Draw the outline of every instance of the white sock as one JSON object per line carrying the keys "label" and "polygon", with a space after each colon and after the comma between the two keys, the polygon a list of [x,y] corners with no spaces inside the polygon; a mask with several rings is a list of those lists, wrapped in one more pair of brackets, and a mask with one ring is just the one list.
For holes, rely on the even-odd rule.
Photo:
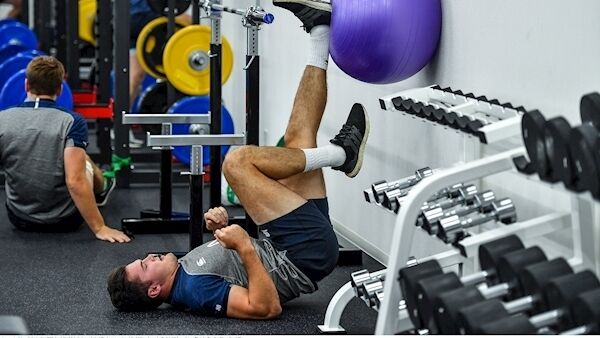
{"label": "white sock", "polygon": [[302,149],[305,154],[306,162],[304,172],[306,172],[325,167],[336,167],[341,165],[345,162],[346,158],[345,152],[343,148],[337,145],[329,144],[329,145],[317,148],[307,149]]}
{"label": "white sock", "polygon": [[329,50],[330,28],[328,25],[320,25],[312,28],[310,32],[310,50],[307,64],[313,66],[323,69],[327,70],[328,64],[329,54]]}

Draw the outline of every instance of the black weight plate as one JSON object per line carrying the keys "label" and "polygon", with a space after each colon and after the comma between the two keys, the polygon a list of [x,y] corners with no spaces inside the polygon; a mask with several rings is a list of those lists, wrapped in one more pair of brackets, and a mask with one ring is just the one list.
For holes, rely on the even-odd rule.
{"label": "black weight plate", "polygon": [[[526,295],[540,295],[547,284],[554,278],[574,273],[573,272],[572,268],[564,258],[557,258],[550,261],[533,264],[524,268],[521,272],[519,277],[521,294]],[[536,313],[548,310],[544,303],[538,300],[534,302],[532,313]]]}
{"label": "black weight plate", "polygon": [[429,119],[435,109],[434,107],[429,105],[425,105],[423,109],[422,110],[422,117],[428,119]]}
{"label": "black weight plate", "polygon": [[543,115],[537,110],[533,110],[523,114],[521,128],[525,146],[530,160],[537,173],[544,177],[547,175],[546,171],[549,165],[546,154],[544,139],[544,126],[546,121]]}
{"label": "black weight plate", "polygon": [[[519,276],[525,267],[529,265],[547,261],[547,257],[539,247],[535,246],[529,248],[507,253],[500,258],[496,269],[499,280],[512,286],[516,286],[519,280]],[[522,295],[516,290],[518,292],[511,292],[511,298],[516,298]]]}
{"label": "black weight plate", "polygon": [[549,166],[544,176],[538,171],[541,179],[550,182],[555,182],[562,181],[565,186],[569,189],[573,189],[575,178],[575,171],[570,154],[569,143],[569,139],[572,128],[566,119],[562,117],[557,117],[547,121],[545,125],[544,136],[544,145]]}
{"label": "black weight plate", "polygon": [[524,245],[517,235],[511,235],[506,237],[505,237],[480,245],[478,249],[478,253],[481,270],[493,270],[496,268],[498,260],[505,254],[511,252],[523,249]]}
{"label": "black weight plate", "polygon": [[[168,14],[168,0],[147,0],[150,7],[154,12],[160,15],[167,16]],[[175,8],[174,10],[175,16],[182,14],[188,9],[191,3],[191,0],[175,0]]]}
{"label": "black weight plate", "polygon": [[410,113],[416,116],[421,116],[423,115],[422,111],[424,107],[424,104],[420,102],[416,102],[418,103],[413,104],[410,110]]}
{"label": "black weight plate", "polygon": [[582,123],[590,123],[598,130],[600,130],[600,94],[596,92],[584,95],[581,99],[580,104],[580,115]]}
{"label": "black weight plate", "polygon": [[467,124],[467,131],[474,134],[478,132],[480,128],[484,126],[484,122],[478,119],[474,119]]}
{"label": "black weight plate", "polygon": [[481,334],[481,326],[485,324],[506,318],[510,315],[506,310],[501,301],[496,299],[491,299],[489,300],[484,300],[478,303],[464,306],[460,309],[458,309],[454,326],[460,328],[454,333],[448,333],[451,334]]}
{"label": "black weight plate", "polygon": [[423,328],[423,324],[419,315],[416,296],[417,296],[417,283],[422,279],[436,275],[442,275],[443,271],[438,262],[434,260],[426,261],[417,265],[401,269],[399,273],[399,281],[402,292],[411,320],[416,328]]}
{"label": "black weight plate", "polygon": [[438,108],[434,110],[432,115],[433,119],[433,121],[440,123],[443,121],[444,117],[447,113],[444,109]]}
{"label": "black weight plate", "polygon": [[458,315],[460,310],[471,305],[479,303],[485,300],[478,288],[475,286],[469,286],[442,293],[434,302],[434,316],[438,331],[439,334],[449,334],[456,335],[460,334],[460,328],[458,324]]}
{"label": "black weight plate", "polygon": [[573,165],[574,177],[573,190],[577,192],[590,191],[594,197],[600,197],[600,162],[597,153],[596,145],[598,140],[598,131],[590,124],[585,124],[575,128],[570,132],[569,145]]}
{"label": "black weight plate", "polygon": [[[167,37],[167,22],[156,24],[148,33],[143,41],[141,51],[138,47],[138,52],[149,69],[148,71],[152,70],[156,74],[150,74],[156,77],[160,77],[164,79],[166,76],[164,72],[163,61],[163,54],[168,40]],[[175,31],[185,27],[182,23],[175,22]],[[152,46],[151,50],[148,50],[147,46]]]}
{"label": "black weight plate", "polygon": [[455,112],[448,112],[444,117],[444,124],[445,124],[454,128],[456,127],[456,121],[458,118],[458,114]]}
{"label": "black weight plate", "polygon": [[[166,114],[169,107],[167,100],[167,82],[157,82],[142,93],[140,97],[139,114]],[[142,125],[144,130],[153,134],[161,134],[161,129],[160,125]],[[186,95],[175,90],[175,102]]]}

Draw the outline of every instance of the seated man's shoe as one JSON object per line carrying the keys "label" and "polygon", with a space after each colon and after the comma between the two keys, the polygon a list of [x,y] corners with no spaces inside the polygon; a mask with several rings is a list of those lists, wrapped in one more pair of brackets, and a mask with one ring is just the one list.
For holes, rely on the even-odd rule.
{"label": "seated man's shoe", "polygon": [[112,178],[105,178],[106,182],[106,186],[105,188],[102,192],[95,195],[97,206],[101,207],[102,206],[106,205],[108,201],[110,195],[115,188],[116,186],[116,179]]}
{"label": "seated man's shoe", "polygon": [[331,19],[331,4],[329,0],[273,0],[273,5],[290,10],[297,17],[302,21],[304,29],[309,33],[313,27],[320,25],[330,25]]}
{"label": "seated man's shoe", "polygon": [[346,154],[346,160],[341,166],[332,168],[332,169],[345,172],[348,177],[355,177],[359,172],[362,166],[364,152],[369,133],[370,126],[368,116],[363,106],[359,103],[355,103],[352,108],[346,122],[337,136],[329,141],[333,144],[343,148]]}

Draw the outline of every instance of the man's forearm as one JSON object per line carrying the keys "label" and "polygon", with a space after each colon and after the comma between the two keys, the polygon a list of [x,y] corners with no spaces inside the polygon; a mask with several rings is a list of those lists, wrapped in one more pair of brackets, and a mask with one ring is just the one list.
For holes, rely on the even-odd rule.
{"label": "man's forearm", "polygon": [[91,231],[95,234],[104,226],[104,220],[97,206],[93,192],[85,178],[79,182],[67,186],[73,200],[78,210],[88,225]]}
{"label": "man's forearm", "polygon": [[254,307],[262,310],[267,313],[278,312],[280,311],[280,304],[278,292],[271,277],[267,272],[256,251],[256,250],[251,242],[249,244],[238,250],[238,252],[248,275],[248,294],[250,304]]}

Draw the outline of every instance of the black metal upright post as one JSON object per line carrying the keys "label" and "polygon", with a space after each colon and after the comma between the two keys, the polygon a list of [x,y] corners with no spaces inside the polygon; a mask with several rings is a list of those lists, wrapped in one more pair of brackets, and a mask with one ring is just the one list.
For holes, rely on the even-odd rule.
{"label": "black metal upright post", "polygon": [[[113,64],[113,14],[111,1],[98,1],[96,27],[96,39],[97,43],[96,56],[96,68],[97,72],[96,76],[97,92],[96,102],[100,104],[107,104],[112,96],[110,90],[109,82],[111,81],[110,74]],[[129,34],[129,17],[124,19],[121,14],[120,21],[126,20],[127,28],[125,31],[125,27],[119,26],[118,33],[116,28],[114,34],[122,38],[125,32]],[[120,54],[121,58],[128,55],[129,46],[123,46],[124,41],[128,41],[128,37],[119,43],[119,47],[125,50],[114,49],[116,54]],[[128,58],[126,63],[120,60],[119,64],[127,66],[128,70]],[[117,19],[114,15],[115,24]]]}
{"label": "black metal upright post", "polygon": [[[129,1],[113,0],[114,31],[114,53],[115,87],[114,107],[115,145],[114,154],[120,158],[129,158],[130,154],[129,143],[128,126],[122,123],[122,115],[129,110],[129,47],[130,25],[130,6]],[[126,166],[117,174],[117,182],[119,187],[129,188],[130,169]],[[100,4],[109,1],[99,1]]]}
{"label": "black metal upright post", "polygon": [[[247,40],[246,73],[246,120],[247,144],[259,146],[259,113],[260,65],[260,59],[258,51],[258,26],[250,26],[247,30]],[[246,213],[246,231],[254,238],[258,238],[258,228],[250,216]]]}
{"label": "black metal upright post", "polygon": [[79,68],[80,64],[79,55],[80,55],[79,48],[79,17],[78,4],[79,0],[65,0],[65,15],[66,19],[63,24],[66,26],[65,37],[65,65],[68,76],[67,80],[69,85],[72,90],[76,90],[80,89],[80,79]]}
{"label": "black metal upright post", "polygon": [[29,26],[31,22],[30,18],[29,7],[30,9],[29,0],[24,0],[26,1],[22,1],[21,10],[20,19],[25,25]]}
{"label": "black metal upright post", "polygon": [[[222,104],[222,44],[221,23],[222,15],[220,11],[211,11],[212,27],[212,36],[210,48],[210,106],[211,116],[210,133],[214,135],[221,134],[222,116],[221,118]],[[217,207],[221,205],[221,168],[222,162],[220,146],[210,146],[210,207]],[[215,0],[211,2],[218,5],[221,4],[221,0]]]}
{"label": "black metal upright post", "polygon": [[36,1],[34,4],[34,30],[40,42],[39,49],[49,55],[52,47],[52,41],[54,37],[54,29],[52,26],[52,22],[51,17],[53,10],[53,1],[41,0],[43,1]]}
{"label": "black metal upright post", "polygon": [[203,244],[203,215],[204,211],[203,206],[203,146],[192,146],[190,168],[190,216],[189,231],[190,251]]}
{"label": "black metal upright post", "polygon": [[55,16],[54,17],[54,21],[56,22],[55,29],[55,33],[54,46],[52,46],[56,48],[56,55],[57,59],[61,61],[66,67],[69,66],[65,64],[66,60],[66,52],[67,48],[66,33],[68,23],[65,23],[66,15],[66,9],[68,0],[54,0],[53,12]]}

